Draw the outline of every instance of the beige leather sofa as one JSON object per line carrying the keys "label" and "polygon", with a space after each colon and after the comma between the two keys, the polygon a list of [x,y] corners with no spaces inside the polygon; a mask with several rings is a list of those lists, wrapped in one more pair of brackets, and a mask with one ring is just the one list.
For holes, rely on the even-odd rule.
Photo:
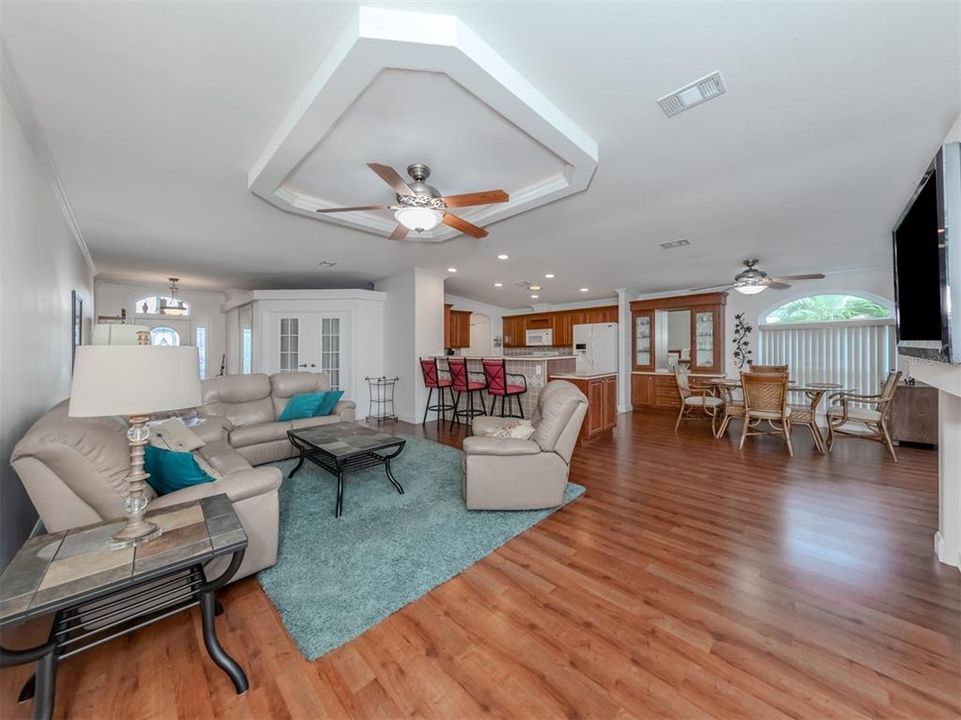
{"label": "beige leather sofa", "polygon": [[[68,402],[64,401],[40,418],[15,446],[11,460],[47,530],[51,532],[125,517],[124,496],[130,465],[130,451],[126,436],[127,425],[122,418],[75,418],[67,416]],[[224,428],[217,422],[204,422],[190,428],[207,443],[198,450],[204,460],[223,477],[215,482],[195,486],[158,497],[148,485],[148,510],[222,493],[227,493],[247,534],[249,543],[243,562],[234,580],[275,564],[277,555],[279,514],[278,491],[282,478],[281,470],[272,467],[255,468],[228,444]]]}
{"label": "beige leather sofa", "polygon": [[225,427],[229,444],[255,466],[294,457],[299,454],[287,437],[287,430],[355,420],[355,402],[341,400],[329,416],[307,418],[278,423],[277,419],[291,397],[295,395],[331,389],[327,373],[283,372],[271,375],[259,374],[224,376],[206,380],[202,385],[202,407],[198,409],[198,415]]}
{"label": "beige leather sofa", "polygon": [[492,433],[511,419],[481,416],[475,418],[472,424],[473,435],[464,440],[463,449],[465,456],[462,490],[467,508],[474,510],[522,510],[555,507],[562,503],[569,475],[569,465],[579,432],[587,411],[587,398],[571,383],[557,379],[547,384],[539,396],[536,410],[531,421],[536,430],[530,440],[491,437]]}

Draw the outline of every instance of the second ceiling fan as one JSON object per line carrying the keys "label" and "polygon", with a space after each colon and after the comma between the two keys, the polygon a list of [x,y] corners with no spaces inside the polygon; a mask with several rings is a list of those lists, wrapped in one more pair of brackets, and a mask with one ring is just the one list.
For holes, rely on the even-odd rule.
{"label": "second ceiling fan", "polygon": [[388,239],[403,240],[411,231],[422,232],[430,230],[442,223],[475,238],[483,238],[489,235],[487,231],[446,210],[452,208],[509,202],[509,194],[502,190],[490,190],[443,197],[438,190],[425,182],[430,174],[430,168],[424,163],[415,163],[406,168],[412,182],[405,181],[399,173],[390,166],[370,162],[367,166],[389,185],[396,194],[396,204],[370,205],[339,208],[318,209],[317,213],[328,213],[375,210],[392,210],[398,223]]}

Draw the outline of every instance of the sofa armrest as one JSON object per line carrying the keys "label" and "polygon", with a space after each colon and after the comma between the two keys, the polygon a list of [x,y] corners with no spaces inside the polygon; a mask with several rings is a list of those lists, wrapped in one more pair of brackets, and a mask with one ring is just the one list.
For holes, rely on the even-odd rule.
{"label": "sofa armrest", "polygon": [[489,436],[504,426],[509,423],[515,422],[516,418],[507,417],[485,416],[477,416],[472,420],[471,427],[471,432],[473,436]]}
{"label": "sofa armrest", "polygon": [[530,440],[524,440],[513,438],[498,438],[482,436],[471,436],[464,439],[463,444],[463,451],[467,455],[515,456],[540,454],[542,451],[538,444]]}
{"label": "sofa armrest", "polygon": [[225,417],[217,415],[207,415],[205,416],[199,416],[196,421],[191,422],[187,425],[190,430],[202,440],[206,443],[210,443],[226,439],[229,432],[233,427],[232,423]]}
{"label": "sofa armrest", "polygon": [[232,502],[237,502],[248,498],[265,494],[275,490],[280,487],[283,475],[280,468],[266,466],[234,472],[221,480],[196,485],[161,496],[149,503],[148,510],[196,500],[201,498],[225,493]]}
{"label": "sofa armrest", "polygon": [[330,415],[340,416],[343,421],[353,421],[356,416],[356,404],[354,401],[346,400],[340,400],[334,407]]}

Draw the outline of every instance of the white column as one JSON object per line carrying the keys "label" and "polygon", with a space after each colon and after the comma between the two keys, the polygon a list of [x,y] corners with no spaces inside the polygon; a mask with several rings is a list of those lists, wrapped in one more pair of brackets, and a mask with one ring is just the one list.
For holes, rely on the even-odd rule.
{"label": "white column", "polygon": [[619,351],[620,361],[618,367],[618,399],[617,404],[619,413],[626,413],[632,411],[631,398],[631,370],[632,366],[631,357],[632,348],[631,337],[631,311],[627,288],[619,288],[615,290],[618,298],[618,321]]}
{"label": "white column", "polygon": [[939,560],[946,564],[961,567],[961,397],[940,390],[939,400],[939,530],[935,538],[935,549]]}

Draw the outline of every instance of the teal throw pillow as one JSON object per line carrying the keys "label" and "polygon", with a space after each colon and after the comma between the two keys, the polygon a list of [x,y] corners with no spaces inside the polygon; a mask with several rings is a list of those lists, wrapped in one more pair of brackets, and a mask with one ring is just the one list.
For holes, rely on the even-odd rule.
{"label": "teal throw pillow", "polygon": [[326,391],[320,394],[324,396],[318,407],[313,414],[315,416],[326,416],[331,414],[334,408],[344,394],[344,391],[340,390],[341,391]]}
{"label": "teal throw pillow", "polygon": [[145,449],[144,468],[149,475],[147,482],[160,496],[191,486],[215,481],[200,468],[196,460],[190,452],[178,452],[147,445]]}
{"label": "teal throw pillow", "polygon": [[324,397],[324,393],[303,393],[291,397],[278,418],[278,421],[290,421],[295,419],[308,418],[314,416]]}

